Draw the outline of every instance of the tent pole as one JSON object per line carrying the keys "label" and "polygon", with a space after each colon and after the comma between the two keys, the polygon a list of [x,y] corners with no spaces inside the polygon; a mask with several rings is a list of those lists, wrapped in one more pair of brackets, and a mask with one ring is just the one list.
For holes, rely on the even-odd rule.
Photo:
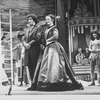
{"label": "tent pole", "polygon": [[13,83],[13,59],[12,46],[12,18],[11,9],[9,9],[9,15],[10,19],[9,17],[10,29],[10,45],[11,57],[11,84],[8,94],[9,96],[11,94]]}

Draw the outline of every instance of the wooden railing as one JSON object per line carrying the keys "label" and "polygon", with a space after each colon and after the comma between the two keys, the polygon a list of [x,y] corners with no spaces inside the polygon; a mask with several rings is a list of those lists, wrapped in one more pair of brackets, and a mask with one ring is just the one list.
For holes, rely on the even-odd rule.
{"label": "wooden railing", "polygon": [[96,29],[100,30],[100,17],[76,17],[72,18],[72,19],[68,21],[68,27],[69,41],[69,55],[70,63],[72,63],[72,62],[71,58],[72,60],[71,56],[72,57],[71,53],[73,52],[73,37],[74,37],[76,33],[84,34],[86,28],[87,28],[91,31],[88,32],[90,33],[95,29]]}
{"label": "wooden railing", "polygon": [[73,19],[68,21],[68,27],[70,28],[76,26],[82,26],[86,25],[84,26],[93,25],[100,25],[100,17],[77,17],[73,18]]}
{"label": "wooden railing", "polygon": [[[82,66],[73,66],[73,69],[76,75],[76,78],[80,80],[89,81],[91,80],[91,76],[89,75],[91,75],[91,71],[90,66],[80,65]],[[95,69],[95,79],[97,79],[97,66]]]}

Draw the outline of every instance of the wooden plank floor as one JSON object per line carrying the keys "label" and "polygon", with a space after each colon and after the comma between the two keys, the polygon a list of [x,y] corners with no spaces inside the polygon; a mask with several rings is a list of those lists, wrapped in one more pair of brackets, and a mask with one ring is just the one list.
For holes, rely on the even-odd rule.
{"label": "wooden plank floor", "polygon": [[[13,88],[11,94],[12,95],[100,95],[100,86],[95,85],[97,86],[87,86],[91,83],[90,82],[82,81],[80,79],[80,81],[83,85],[84,86],[84,90],[80,90],[68,91],[51,91],[53,92],[45,91],[27,91],[27,88],[29,87],[23,86],[24,87],[13,86]],[[10,86],[6,86],[1,88],[0,89],[0,95],[6,95],[8,93],[9,87]],[[97,84],[97,81],[96,82]]]}

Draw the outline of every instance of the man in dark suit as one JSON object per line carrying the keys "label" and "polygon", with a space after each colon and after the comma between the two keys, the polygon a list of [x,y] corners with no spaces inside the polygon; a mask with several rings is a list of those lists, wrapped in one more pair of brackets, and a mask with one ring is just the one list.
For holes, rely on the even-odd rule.
{"label": "man in dark suit", "polygon": [[[24,62],[25,60],[25,65],[28,66],[30,76],[31,82],[32,82],[34,75],[34,71],[35,73],[36,66],[40,52],[40,47],[41,33],[40,32],[41,28],[37,25],[38,21],[37,16],[33,14],[29,14],[27,17],[27,21],[29,25],[28,31],[26,32],[24,45],[26,49],[25,52],[25,58]],[[32,90],[30,89],[34,87],[35,88],[36,88],[36,84],[31,84],[31,87],[26,90]]]}

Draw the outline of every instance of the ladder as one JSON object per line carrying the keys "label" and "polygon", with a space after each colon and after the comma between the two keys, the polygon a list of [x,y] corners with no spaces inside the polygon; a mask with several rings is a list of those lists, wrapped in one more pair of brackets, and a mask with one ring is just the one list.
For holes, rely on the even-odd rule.
{"label": "ladder", "polygon": [[[9,12],[7,14],[3,13],[0,11],[0,57],[2,60],[1,56],[1,52],[2,54],[1,49],[1,41],[2,43],[1,39],[1,35],[3,31],[2,31],[1,27],[4,23],[4,25],[9,25],[9,32],[7,31],[6,33],[10,34],[10,59],[11,63],[10,61],[11,65],[10,63],[11,67],[10,65],[11,74],[11,78],[10,76],[11,81],[11,85],[8,92],[8,94],[9,96],[12,90],[13,80],[13,59],[12,46],[12,18],[11,9],[9,9]],[[3,22],[2,20],[2,16],[8,16],[9,18],[9,22]],[[0,62],[0,66],[2,66],[2,62]]]}

